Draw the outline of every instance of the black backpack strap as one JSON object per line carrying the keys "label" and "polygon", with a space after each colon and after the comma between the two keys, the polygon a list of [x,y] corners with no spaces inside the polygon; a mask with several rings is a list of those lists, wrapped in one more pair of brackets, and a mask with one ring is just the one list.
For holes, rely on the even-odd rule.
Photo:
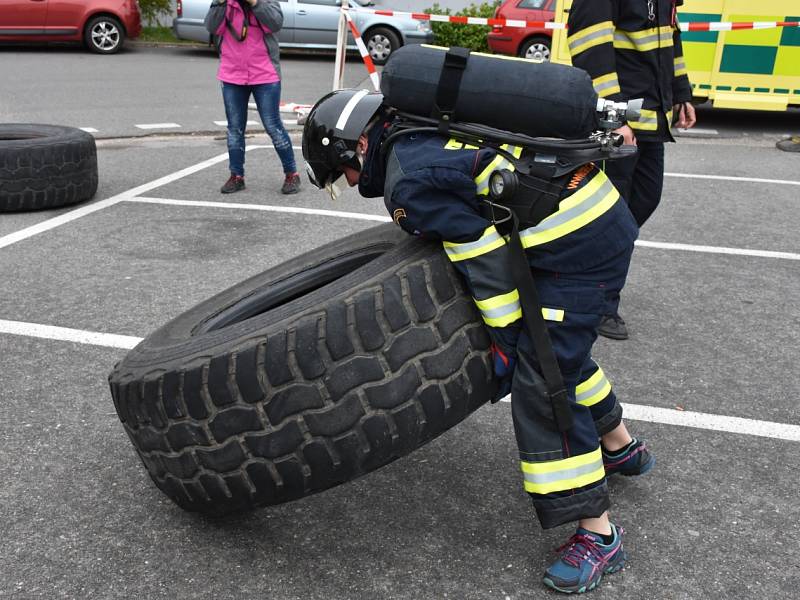
{"label": "black backpack strap", "polygon": [[523,323],[530,335],[547,388],[552,410],[554,422],[559,433],[567,431],[573,427],[573,416],[563,379],[542,312],[530,267],[519,234],[518,218],[512,210],[512,227],[509,239],[511,273],[518,290],[522,312]]}
{"label": "black backpack strap", "polygon": [[450,124],[454,116],[461,81],[471,49],[459,47],[451,47],[446,53],[437,88],[435,103],[432,117],[439,121],[439,133],[446,136],[449,132]]}

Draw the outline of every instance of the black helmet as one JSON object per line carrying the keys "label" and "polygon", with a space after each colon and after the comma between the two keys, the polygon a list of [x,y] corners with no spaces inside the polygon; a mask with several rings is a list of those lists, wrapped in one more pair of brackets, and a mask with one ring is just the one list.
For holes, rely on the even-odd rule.
{"label": "black helmet", "polygon": [[346,89],[331,92],[318,101],[308,115],[303,132],[302,151],[306,164],[307,173],[312,184],[321,189],[335,181],[342,173],[342,166],[350,166],[356,169],[360,168],[356,155],[356,149],[359,137],[365,128],[380,109],[383,101],[382,94],[365,90]]}

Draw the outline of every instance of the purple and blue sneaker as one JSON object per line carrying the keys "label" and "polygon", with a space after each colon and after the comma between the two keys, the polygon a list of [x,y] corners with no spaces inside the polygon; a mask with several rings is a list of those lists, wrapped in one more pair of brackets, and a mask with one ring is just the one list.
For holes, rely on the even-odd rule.
{"label": "purple and blue sneaker", "polygon": [[600,584],[603,575],[617,572],[623,568],[627,557],[624,551],[622,541],[623,529],[612,524],[611,527],[614,538],[610,544],[603,544],[603,537],[580,527],[567,543],[556,550],[560,553],[559,558],[546,570],[543,580],[545,585],[557,591],[568,593],[582,593],[592,590]]}
{"label": "purple and blue sneaker", "polygon": [[645,442],[633,438],[631,442],[626,447],[612,453],[602,449],[602,456],[606,474],[608,476],[619,473],[625,476],[630,476],[641,475],[650,471],[655,464],[655,458],[647,449]]}

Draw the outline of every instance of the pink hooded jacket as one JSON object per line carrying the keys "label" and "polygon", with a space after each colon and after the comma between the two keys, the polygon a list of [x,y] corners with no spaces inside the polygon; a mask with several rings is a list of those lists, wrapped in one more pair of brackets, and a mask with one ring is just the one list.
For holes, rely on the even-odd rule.
{"label": "pink hooded jacket", "polygon": [[[227,3],[214,1],[206,17],[205,23],[207,30],[217,36],[217,42],[221,57],[217,77],[220,81],[240,85],[254,85],[280,82],[279,49],[277,41],[273,33],[281,29],[283,21],[283,14],[278,0],[260,0],[245,13],[237,0],[228,0]],[[247,32],[244,40],[236,39],[242,35],[247,18]]]}

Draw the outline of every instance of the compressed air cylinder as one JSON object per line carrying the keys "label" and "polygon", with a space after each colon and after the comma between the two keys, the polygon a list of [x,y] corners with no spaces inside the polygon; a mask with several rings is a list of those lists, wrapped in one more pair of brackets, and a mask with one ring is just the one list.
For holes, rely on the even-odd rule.
{"label": "compressed air cylinder", "polygon": [[[598,97],[593,88],[591,79],[585,71],[569,66],[472,52],[468,58],[460,83],[453,121],[477,123],[504,130],[536,137],[551,137],[567,139],[585,138],[599,127],[596,110]],[[393,52],[381,75],[381,89],[386,104],[402,111],[425,117],[435,117],[435,107],[438,87],[447,49],[432,46],[406,45]]]}

